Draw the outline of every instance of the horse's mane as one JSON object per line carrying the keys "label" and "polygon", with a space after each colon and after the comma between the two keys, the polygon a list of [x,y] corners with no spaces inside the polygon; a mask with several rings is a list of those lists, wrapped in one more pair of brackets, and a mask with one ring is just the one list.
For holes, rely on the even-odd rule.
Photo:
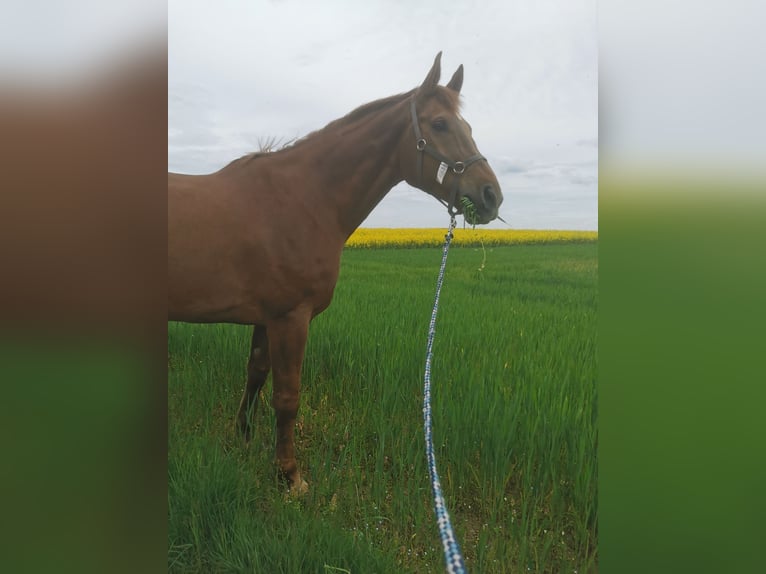
{"label": "horse's mane", "polygon": [[[303,143],[319,133],[347,125],[362,119],[370,114],[392,107],[410,98],[418,88],[409,91],[380,99],[361,105],[344,116],[332,121],[322,128],[311,132],[304,136],[289,142],[276,149],[274,147],[276,140],[272,137],[257,151],[246,154],[230,162],[226,167],[236,164],[249,162],[265,155],[269,155],[293,148]],[[459,94],[449,89],[438,86],[429,92],[429,97],[433,97],[453,112],[458,112],[461,103]]]}

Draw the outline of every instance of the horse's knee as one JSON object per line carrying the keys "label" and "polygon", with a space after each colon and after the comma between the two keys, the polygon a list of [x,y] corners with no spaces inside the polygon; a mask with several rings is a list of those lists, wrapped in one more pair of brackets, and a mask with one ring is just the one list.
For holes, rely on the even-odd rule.
{"label": "horse's knee", "polygon": [[272,406],[279,417],[281,415],[289,417],[294,417],[297,413],[299,402],[299,395],[297,392],[287,391],[274,391],[272,395]]}

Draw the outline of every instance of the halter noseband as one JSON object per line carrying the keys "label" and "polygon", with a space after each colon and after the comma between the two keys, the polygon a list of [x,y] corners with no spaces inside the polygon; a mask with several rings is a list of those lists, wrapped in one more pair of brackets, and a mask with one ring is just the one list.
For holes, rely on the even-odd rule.
{"label": "halter noseband", "polygon": [[[447,158],[426,141],[422,136],[418,121],[415,100],[414,96],[411,101],[411,113],[413,126],[416,139],[416,148],[419,153],[417,162],[418,182],[422,184],[422,171],[423,155],[423,151],[441,163],[436,177],[437,181],[441,184],[448,167],[452,169],[453,173],[457,175],[464,173],[467,168],[472,164],[480,160],[488,161],[484,156],[478,153],[463,161],[453,161]],[[451,192],[449,202],[436,198],[446,206],[450,215],[455,215],[455,202],[458,190],[458,183],[456,179],[453,188]]]}

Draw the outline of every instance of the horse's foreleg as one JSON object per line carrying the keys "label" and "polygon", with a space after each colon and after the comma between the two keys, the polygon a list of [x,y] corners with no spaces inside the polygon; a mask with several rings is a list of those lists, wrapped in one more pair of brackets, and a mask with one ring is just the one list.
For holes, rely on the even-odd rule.
{"label": "horse's foreleg", "polygon": [[266,327],[257,325],[254,328],[247,370],[248,376],[245,390],[243,394],[237,416],[236,423],[238,428],[248,442],[251,437],[251,428],[252,416],[257,406],[256,400],[260,391],[266,380],[270,369],[270,360]]}
{"label": "horse's foreleg", "polygon": [[308,489],[307,483],[302,480],[295,456],[294,429],[300,399],[300,382],[302,366],[311,315],[310,310],[298,310],[268,324],[268,333],[271,362],[273,373],[273,390],[272,403],[276,417],[276,453],[279,469],[289,482],[291,490],[301,493]]}

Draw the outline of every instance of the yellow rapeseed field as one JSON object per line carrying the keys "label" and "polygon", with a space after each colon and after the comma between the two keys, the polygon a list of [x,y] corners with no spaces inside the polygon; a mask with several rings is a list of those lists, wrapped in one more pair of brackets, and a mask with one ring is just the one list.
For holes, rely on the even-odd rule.
{"label": "yellow rapeseed field", "polygon": [[[507,229],[509,230],[456,228],[452,245],[477,247],[483,244],[485,247],[521,244],[558,243],[577,243],[598,241],[598,231],[519,230]],[[444,242],[446,230],[437,228],[358,228],[347,241],[346,246],[356,248],[415,247],[441,246]]]}

